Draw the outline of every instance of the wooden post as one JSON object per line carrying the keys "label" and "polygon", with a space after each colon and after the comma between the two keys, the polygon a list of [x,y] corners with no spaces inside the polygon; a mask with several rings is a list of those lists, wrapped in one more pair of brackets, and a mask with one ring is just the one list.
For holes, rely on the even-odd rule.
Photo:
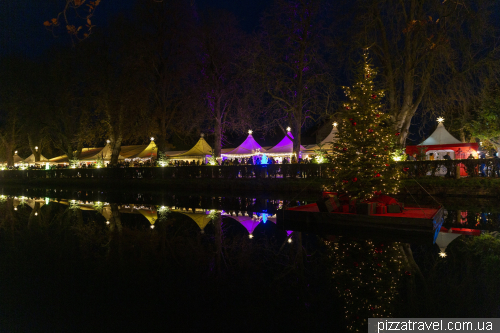
{"label": "wooden post", "polygon": [[457,163],[456,168],[456,172],[455,179],[459,179],[461,178],[460,173],[460,163]]}

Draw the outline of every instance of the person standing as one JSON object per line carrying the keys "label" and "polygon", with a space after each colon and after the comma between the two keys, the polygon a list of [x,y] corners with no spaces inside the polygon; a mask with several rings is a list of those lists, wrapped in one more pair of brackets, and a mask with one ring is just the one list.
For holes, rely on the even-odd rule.
{"label": "person standing", "polygon": [[445,156],[444,155],[443,159],[448,160],[452,160],[452,159],[449,152],[447,152]]}

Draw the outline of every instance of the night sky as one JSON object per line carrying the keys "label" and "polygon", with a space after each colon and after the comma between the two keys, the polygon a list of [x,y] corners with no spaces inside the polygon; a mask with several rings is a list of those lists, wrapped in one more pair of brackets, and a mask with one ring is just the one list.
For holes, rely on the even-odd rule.
{"label": "night sky", "polygon": [[[55,36],[44,28],[43,22],[55,17],[64,7],[64,0],[18,0],[14,1],[6,0],[0,0],[0,55],[14,55],[19,54],[34,59],[48,49],[56,45],[71,47],[71,40],[67,34],[61,33]],[[272,2],[264,0],[191,0],[193,5],[202,11],[212,8],[225,9],[235,14],[239,21],[240,27],[245,31],[249,33],[258,28],[260,17]],[[92,20],[96,26],[95,30],[106,28],[113,17],[122,12],[133,14],[134,0],[102,0]],[[435,124],[431,123],[424,131],[424,135],[418,133],[416,124],[412,128],[413,135],[408,138],[415,143],[432,132]],[[497,26],[500,25],[500,0],[493,11]],[[417,112],[413,122],[420,122]],[[337,74],[340,78],[346,75],[345,71]],[[349,84],[347,79],[343,84]],[[305,141],[311,140],[305,137]],[[343,14],[344,16],[353,14]]]}

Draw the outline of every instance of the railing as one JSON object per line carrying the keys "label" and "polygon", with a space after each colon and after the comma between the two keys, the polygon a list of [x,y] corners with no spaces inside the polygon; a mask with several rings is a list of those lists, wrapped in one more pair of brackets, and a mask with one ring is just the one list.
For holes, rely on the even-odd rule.
{"label": "railing", "polygon": [[84,168],[72,169],[62,169],[40,170],[36,169],[28,170],[6,170],[0,171],[0,179],[46,179],[75,178],[90,179],[94,178],[105,179],[176,179],[199,178],[207,179],[270,178],[328,178],[329,165],[325,164],[273,164],[271,165],[206,166],[157,167],[143,167],[111,168],[89,169]]}
{"label": "railing", "polygon": [[413,161],[399,162],[397,165],[402,168],[404,177],[416,177],[437,176],[456,177],[458,171],[462,177],[500,177],[500,159],[464,159],[462,160],[445,160],[423,161]]}
{"label": "railing", "polygon": [[[105,179],[186,179],[192,178],[207,179],[231,179],[270,178],[277,179],[314,178],[329,178],[332,166],[328,164],[272,164],[267,165],[207,166],[154,167],[137,167],[89,169],[85,168],[73,169],[55,169],[47,170],[39,169],[17,170],[6,170],[0,171],[0,179],[46,179],[75,178],[90,179],[94,178]],[[412,161],[400,162],[394,165],[401,170],[404,178],[435,176],[456,177],[458,171],[462,177],[500,177],[500,159],[466,159],[461,160]]]}

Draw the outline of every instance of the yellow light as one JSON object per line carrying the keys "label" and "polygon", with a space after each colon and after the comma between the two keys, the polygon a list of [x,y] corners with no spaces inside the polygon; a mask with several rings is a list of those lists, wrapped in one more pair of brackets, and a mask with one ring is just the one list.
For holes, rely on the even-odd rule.
{"label": "yellow light", "polygon": [[154,229],[154,225],[151,225],[150,228],[153,229]]}
{"label": "yellow light", "polygon": [[248,130],[248,134],[251,135],[252,135],[253,131],[252,130]]}
{"label": "yellow light", "polygon": [[292,243],[292,239],[290,238],[288,238],[288,243]]}
{"label": "yellow light", "polygon": [[444,122],[444,118],[440,117],[437,119],[438,123],[440,123]]}
{"label": "yellow light", "polygon": [[153,141],[155,140],[154,137],[151,137],[150,140]]}
{"label": "yellow light", "polygon": [[109,225],[110,223],[110,221],[106,221],[106,224]]}
{"label": "yellow light", "polygon": [[442,250],[439,254],[439,256],[442,258],[444,258],[448,255],[444,252]]}

